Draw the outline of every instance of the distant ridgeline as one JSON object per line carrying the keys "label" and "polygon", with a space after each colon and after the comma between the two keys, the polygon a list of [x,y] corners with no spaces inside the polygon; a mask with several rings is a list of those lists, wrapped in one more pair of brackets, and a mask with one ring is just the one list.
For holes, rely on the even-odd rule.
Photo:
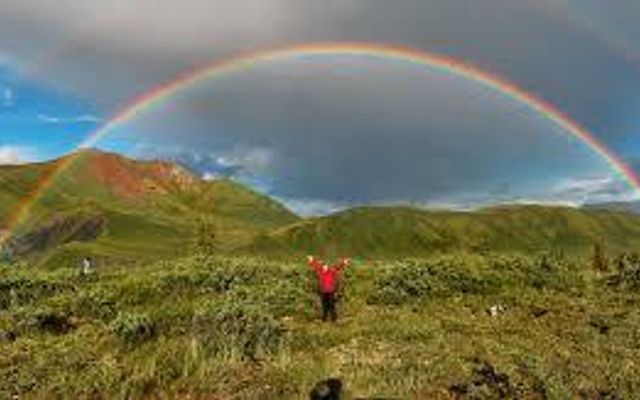
{"label": "distant ridgeline", "polygon": [[[39,185],[64,158],[47,163],[0,167],[0,226],[10,239],[4,241],[1,251],[4,257],[39,257],[49,261],[72,260],[87,254],[108,258],[133,259],[163,257],[200,251],[230,253],[255,253],[276,256],[296,255],[309,252],[330,255],[376,256],[383,257],[428,255],[435,252],[466,251],[530,252],[552,250],[576,252],[589,250],[597,244],[616,252],[640,250],[640,215],[621,205],[592,205],[583,209],[529,205],[502,206],[470,212],[432,211],[407,207],[359,207],[326,216],[302,219],[274,200],[230,180],[203,181],[179,165],[157,161],[136,161],[114,154],[88,150],[73,155],[76,160],[45,189],[35,196]],[[30,201],[28,212],[23,207],[26,198]],[[17,219],[17,210],[23,213]]]}

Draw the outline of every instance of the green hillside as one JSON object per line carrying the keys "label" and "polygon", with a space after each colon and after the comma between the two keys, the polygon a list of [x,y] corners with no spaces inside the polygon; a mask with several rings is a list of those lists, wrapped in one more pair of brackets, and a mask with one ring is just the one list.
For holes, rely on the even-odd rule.
{"label": "green hillside", "polygon": [[640,214],[640,201],[622,201],[620,202],[613,202],[593,203],[589,203],[583,206],[584,208],[589,209],[597,209],[615,211],[621,211],[633,213]]}
{"label": "green hillside", "polygon": [[[555,250],[581,253],[598,243],[615,252],[632,251],[640,248],[640,215],[617,210],[521,205],[495,207],[471,212],[433,211],[406,207],[358,207],[326,216],[302,219],[274,200],[230,180],[204,181],[178,165],[160,161],[137,161],[115,154],[86,150],[76,155],[73,164],[64,158],[47,163],[0,168],[0,230],[7,229],[8,222],[24,199],[39,193],[27,216],[13,233],[17,252],[47,261],[75,260],[83,254],[115,259],[159,258],[190,253],[199,244],[214,252],[251,253],[283,257],[303,253],[319,253],[334,256],[344,255],[386,257],[418,256],[455,251],[533,252]],[[37,190],[60,165],[68,164],[65,172],[55,175],[45,192]]]}
{"label": "green hillside", "polygon": [[558,250],[574,252],[589,249],[597,242],[617,251],[640,249],[640,216],[628,213],[602,210],[583,210],[565,207],[532,206],[509,206],[486,209],[473,212],[428,211],[403,207],[363,207],[348,210],[324,217],[312,218],[273,231],[270,235],[259,238],[252,246],[254,250],[280,252],[292,249],[299,252],[323,252],[335,255],[348,254],[360,256],[426,255],[432,253],[464,250],[471,251],[537,251]]}
{"label": "green hillside", "polygon": [[[14,214],[27,199],[36,198],[25,217],[12,231],[17,253],[36,257],[45,260],[75,259],[82,254],[115,259],[157,258],[190,252],[201,231],[200,226],[205,225],[217,248],[223,250],[245,244],[262,232],[297,221],[298,217],[281,205],[265,196],[228,180],[205,182],[178,165],[159,161],[137,161],[115,154],[86,150],[68,157],[76,157],[70,164],[67,157],[46,163],[0,168],[0,230],[7,230]],[[105,221],[91,237],[75,234],[76,230],[82,231],[94,219]],[[40,191],[41,182],[51,181],[44,191]],[[60,165],[67,165],[61,174],[55,173]]]}

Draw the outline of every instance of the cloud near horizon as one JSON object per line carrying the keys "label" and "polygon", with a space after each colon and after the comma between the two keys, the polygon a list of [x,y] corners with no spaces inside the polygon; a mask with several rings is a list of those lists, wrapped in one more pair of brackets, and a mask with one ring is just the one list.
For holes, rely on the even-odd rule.
{"label": "cloud near horizon", "polygon": [[99,117],[88,114],[70,117],[64,117],[54,116],[43,114],[38,114],[37,117],[38,120],[44,123],[53,124],[63,124],[86,123],[98,123],[104,121]]}
{"label": "cloud near horizon", "polygon": [[567,180],[557,185],[551,194],[551,198],[555,198],[559,200],[565,200],[581,204],[604,203],[622,201],[636,201],[640,200],[640,194],[637,189],[632,188],[625,182],[612,176],[604,177],[593,177],[581,179]]}
{"label": "cloud near horizon", "polygon": [[0,165],[15,165],[27,163],[32,162],[36,160],[36,150],[32,148],[21,147],[17,146],[4,145],[0,145]]}

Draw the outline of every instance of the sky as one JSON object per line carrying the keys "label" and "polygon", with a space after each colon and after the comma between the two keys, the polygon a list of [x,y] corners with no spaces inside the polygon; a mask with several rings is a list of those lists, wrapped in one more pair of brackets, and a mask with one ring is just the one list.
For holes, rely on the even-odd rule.
{"label": "sky", "polygon": [[[74,150],[83,140],[135,99],[189,71],[253,51],[317,43],[363,42],[372,45],[399,46],[453,58],[499,77],[548,102],[588,130],[619,158],[640,173],[640,24],[640,3],[634,0],[446,0],[184,0],[177,2],[154,0],[71,1],[4,0],[0,5],[0,164],[49,160]],[[639,195],[593,150],[529,107],[468,79],[399,60],[351,55],[286,58],[257,64],[215,79],[201,81],[114,128],[95,146],[134,157],[170,159],[187,166],[205,179],[230,178],[249,185],[280,200],[300,214],[312,215],[360,204],[415,204],[429,207],[468,208],[504,202],[532,202],[577,205],[590,202],[635,200]]]}

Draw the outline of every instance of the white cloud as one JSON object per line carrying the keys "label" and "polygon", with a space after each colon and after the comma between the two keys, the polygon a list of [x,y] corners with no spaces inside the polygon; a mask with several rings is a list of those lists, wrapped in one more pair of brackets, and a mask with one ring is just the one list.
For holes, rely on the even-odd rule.
{"label": "white cloud", "polygon": [[593,177],[568,179],[557,184],[551,192],[550,197],[552,201],[564,202],[578,204],[627,201],[634,201],[640,199],[640,193],[626,182],[618,178],[611,176],[605,176],[601,177]]}
{"label": "white cloud", "polygon": [[0,145],[0,165],[13,165],[25,163],[32,161],[36,158],[36,153],[34,149],[23,147],[3,145]]}
{"label": "white cloud", "polygon": [[98,117],[93,115],[86,114],[78,117],[76,117],[75,121],[78,122],[100,122],[103,120],[102,119]]}
{"label": "white cloud", "polygon": [[279,198],[278,200],[284,204],[288,208],[298,215],[306,217],[311,216],[327,215],[347,208],[353,205],[341,204],[323,200],[308,199],[300,198],[301,199],[293,198]]}
{"label": "white cloud", "polygon": [[5,87],[2,92],[2,102],[3,106],[8,107],[12,106],[14,104],[15,96],[13,89],[9,87]]}
{"label": "white cloud", "polygon": [[38,120],[44,123],[51,124],[63,124],[86,123],[97,123],[102,121],[102,119],[96,116],[87,114],[73,117],[60,117],[41,114],[36,116]]}
{"label": "white cloud", "polygon": [[41,115],[40,113],[37,117],[38,120],[42,122],[55,124],[60,123],[60,119],[59,118],[46,115]]}
{"label": "white cloud", "polygon": [[557,192],[564,193],[590,193],[594,191],[599,191],[610,187],[615,180],[611,177],[592,177],[588,178],[568,179],[558,184],[555,189]]}
{"label": "white cloud", "polygon": [[579,207],[582,203],[569,200],[565,200],[557,199],[559,200],[538,199],[530,198],[532,199],[523,198],[519,198],[512,201],[504,203],[499,203],[496,205],[507,205],[511,204],[524,205],[539,205],[546,206],[569,207]]}
{"label": "white cloud", "polygon": [[202,179],[206,181],[212,181],[219,178],[220,176],[214,172],[206,172],[202,174]]}
{"label": "white cloud", "polygon": [[274,154],[270,149],[264,148],[251,148],[247,149],[236,149],[230,154],[216,157],[215,160],[219,166],[227,168],[236,168],[244,172],[253,173],[257,173],[269,167],[273,160]]}
{"label": "white cloud", "polygon": [[439,201],[430,201],[425,203],[411,204],[410,205],[430,210],[443,210],[466,211],[474,210],[473,209],[478,206],[477,204],[473,205],[461,203],[462,202],[448,201],[441,200]]}

